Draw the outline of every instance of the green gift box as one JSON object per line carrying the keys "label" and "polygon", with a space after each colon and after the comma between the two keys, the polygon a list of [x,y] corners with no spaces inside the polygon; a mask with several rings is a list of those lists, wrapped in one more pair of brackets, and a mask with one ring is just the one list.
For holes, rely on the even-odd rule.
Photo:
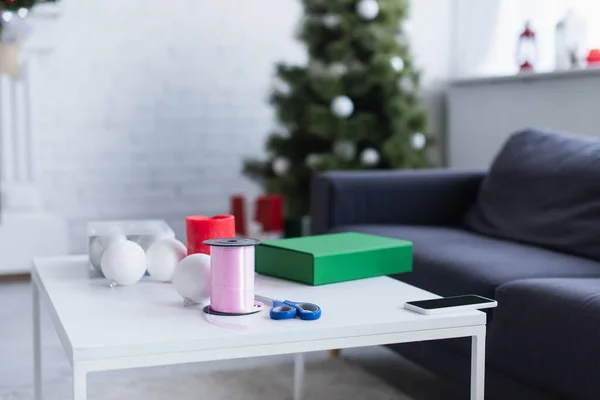
{"label": "green gift box", "polygon": [[357,233],[341,233],[265,241],[256,247],[256,271],[261,274],[312,285],[318,285],[407,272],[412,271],[412,264],[413,244],[408,241]]}

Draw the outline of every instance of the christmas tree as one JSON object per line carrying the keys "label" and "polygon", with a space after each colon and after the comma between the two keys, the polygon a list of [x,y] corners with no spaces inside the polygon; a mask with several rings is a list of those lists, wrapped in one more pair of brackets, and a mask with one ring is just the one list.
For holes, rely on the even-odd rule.
{"label": "christmas tree", "polygon": [[407,18],[408,7],[407,0],[302,0],[305,12],[297,37],[307,45],[308,64],[304,66],[292,66],[281,63],[276,66],[275,86],[269,102],[275,107],[280,128],[269,136],[267,143],[268,160],[246,160],[243,173],[262,184],[266,192],[283,194],[288,215],[301,216],[309,213],[310,183],[313,175],[321,171],[406,168],[419,168],[428,166],[427,148],[430,144],[427,128],[427,117],[418,97],[419,73],[412,62],[408,41],[401,25]]}

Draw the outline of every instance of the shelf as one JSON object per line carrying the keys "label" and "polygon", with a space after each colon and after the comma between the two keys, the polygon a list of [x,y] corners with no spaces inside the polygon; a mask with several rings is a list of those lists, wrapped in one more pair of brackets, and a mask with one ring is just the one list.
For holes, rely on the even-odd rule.
{"label": "shelf", "polygon": [[486,76],[470,78],[465,78],[457,79],[451,82],[451,86],[484,85],[516,82],[531,81],[557,79],[565,79],[594,76],[600,76],[600,66],[596,67],[592,67],[563,71],[523,73],[503,76]]}

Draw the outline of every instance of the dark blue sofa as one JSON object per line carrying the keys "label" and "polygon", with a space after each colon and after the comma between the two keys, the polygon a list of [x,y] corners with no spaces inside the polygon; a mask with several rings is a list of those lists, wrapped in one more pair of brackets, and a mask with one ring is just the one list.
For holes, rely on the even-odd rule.
{"label": "dark blue sofa", "polygon": [[[356,231],[411,240],[414,244],[414,267],[412,272],[396,276],[400,280],[443,296],[473,293],[497,299],[499,306],[488,314],[486,400],[600,399],[600,141],[564,135],[528,130],[512,135],[498,155],[489,171],[461,171],[444,169],[405,171],[329,172],[315,177],[312,190],[312,228],[314,234],[344,231]],[[470,360],[470,341],[463,339],[393,345],[395,350],[439,374],[447,376],[468,387]]]}

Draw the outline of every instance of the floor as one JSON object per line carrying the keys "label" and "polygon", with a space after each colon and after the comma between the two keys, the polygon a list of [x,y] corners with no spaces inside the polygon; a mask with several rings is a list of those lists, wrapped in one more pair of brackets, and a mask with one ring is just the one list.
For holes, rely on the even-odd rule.
{"label": "floor", "polygon": [[[29,281],[0,282],[0,393],[24,389],[31,386],[32,378],[32,342],[31,289]],[[443,380],[383,347],[371,347],[365,348],[344,350],[341,356],[349,358],[358,363],[368,370],[417,400],[457,400],[461,397],[450,383]],[[89,379],[107,382],[114,380],[130,380],[140,376],[144,377],[167,374],[189,373],[212,370],[231,370],[291,362],[291,356],[274,356],[268,357],[182,365],[169,367],[148,368],[90,374]],[[42,322],[43,342],[43,378],[45,383],[56,384],[68,384],[70,368],[53,328],[51,320],[42,308],[43,316]],[[307,355],[307,361],[324,359],[328,356],[327,352],[317,352]]]}

